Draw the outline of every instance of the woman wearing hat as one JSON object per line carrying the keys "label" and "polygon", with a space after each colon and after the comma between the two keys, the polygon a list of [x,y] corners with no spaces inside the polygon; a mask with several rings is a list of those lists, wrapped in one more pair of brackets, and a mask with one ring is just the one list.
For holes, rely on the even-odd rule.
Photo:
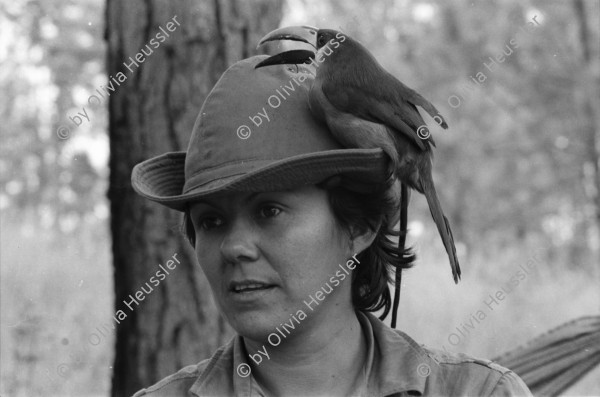
{"label": "woman wearing hat", "polygon": [[397,218],[398,197],[395,181],[387,177],[387,159],[382,150],[342,148],[325,127],[313,119],[306,100],[312,79],[307,66],[277,66],[255,69],[262,55],[237,62],[224,73],[205,101],[195,124],[187,152],[168,153],[136,165],[131,182],[140,195],[184,213],[184,226],[220,310],[238,335],[203,362],[188,367],[135,394],[139,396],[304,396],[479,395],[531,395],[518,375],[493,363],[460,355],[450,355],[422,347],[407,335],[384,324],[370,312],[382,310],[386,316],[391,305],[388,283],[395,267],[408,268],[415,258],[409,251],[399,252],[392,239]]}

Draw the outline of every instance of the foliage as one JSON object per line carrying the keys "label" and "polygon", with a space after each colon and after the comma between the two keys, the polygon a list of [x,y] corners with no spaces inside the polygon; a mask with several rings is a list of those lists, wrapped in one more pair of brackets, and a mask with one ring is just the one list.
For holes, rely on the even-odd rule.
{"label": "foliage", "polygon": [[[61,0],[42,1],[34,0],[2,1],[0,11],[0,30],[2,37],[0,44],[0,89],[4,95],[0,96],[0,117],[3,121],[0,169],[0,184],[2,188],[0,208],[18,210],[39,221],[43,226],[66,231],[73,231],[86,216],[106,215],[103,193],[105,188],[107,145],[105,130],[105,107],[95,108],[91,123],[77,127],[68,119],[81,110],[82,101],[98,82],[104,80],[103,71],[104,45],[101,33],[102,10],[98,1],[87,0],[78,2]],[[61,125],[71,129],[68,139],[59,139],[56,132]]]}

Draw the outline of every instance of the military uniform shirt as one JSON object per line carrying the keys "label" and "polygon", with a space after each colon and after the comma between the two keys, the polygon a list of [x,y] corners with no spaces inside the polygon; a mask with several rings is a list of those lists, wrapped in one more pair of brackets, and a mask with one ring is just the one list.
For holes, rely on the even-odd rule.
{"label": "military uniform shirt", "polygon": [[[488,360],[476,359],[463,354],[452,354],[424,347],[418,344],[403,332],[390,328],[370,313],[356,312],[367,342],[367,359],[363,368],[364,380],[356,389],[354,395],[391,397],[410,396],[531,396],[531,392],[522,380],[513,372]],[[217,396],[256,397],[265,395],[251,373],[245,377],[238,375],[237,368],[249,363],[242,336],[236,336],[227,344],[218,349],[212,357],[197,364],[188,366],[169,376],[152,386],[137,392],[133,397]]]}

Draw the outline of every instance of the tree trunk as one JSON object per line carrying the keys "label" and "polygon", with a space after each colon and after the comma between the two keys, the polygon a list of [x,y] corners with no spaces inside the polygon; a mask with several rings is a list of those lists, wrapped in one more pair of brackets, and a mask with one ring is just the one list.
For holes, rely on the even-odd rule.
{"label": "tree trunk", "polygon": [[[104,95],[109,96],[110,172],[109,198],[111,205],[111,224],[114,260],[116,349],[112,385],[112,396],[128,396],[185,366],[207,358],[230,334],[215,308],[209,286],[198,266],[193,251],[179,232],[181,215],[139,197],[133,190],[130,183],[131,170],[136,163],[165,152],[186,150],[191,130],[206,95],[225,69],[234,62],[255,53],[256,44],[261,35],[277,26],[281,17],[281,0],[264,0],[249,2],[238,0],[159,1],[155,0],[107,0],[106,21],[106,37],[108,44],[108,84]],[[169,273],[164,280],[149,281],[160,270],[159,263]],[[136,62],[136,54],[146,52]],[[160,40],[161,27],[165,41]]]}
{"label": "tree trunk", "polygon": [[587,152],[587,162],[591,165],[592,173],[588,177],[584,171],[584,184],[593,187],[593,192],[589,194],[595,208],[595,222],[596,232],[600,231],[600,110],[600,95],[598,90],[600,86],[600,75],[597,71],[597,59],[598,55],[597,48],[593,48],[593,40],[590,36],[588,25],[588,11],[583,0],[574,0],[574,8],[579,30],[579,36],[583,61],[579,87],[576,97],[578,103],[577,107],[582,125],[582,139],[586,142]]}

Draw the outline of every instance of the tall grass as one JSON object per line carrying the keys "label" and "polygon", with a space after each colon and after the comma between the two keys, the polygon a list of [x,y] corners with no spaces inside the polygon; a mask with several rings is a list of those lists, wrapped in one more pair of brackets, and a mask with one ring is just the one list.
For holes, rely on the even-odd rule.
{"label": "tall grass", "polygon": [[93,396],[108,395],[111,365],[114,346],[114,331],[105,335],[99,344],[94,338],[95,346],[90,343],[90,333],[95,332],[95,327],[107,321],[114,315],[112,271],[109,252],[110,247],[106,222],[95,221],[69,235],[24,224],[20,218],[2,215],[0,244],[1,250],[1,354],[0,392],[1,396]]}
{"label": "tall grass", "polygon": [[[448,259],[437,235],[423,235],[416,243],[419,261],[415,268],[408,270],[403,277],[403,285],[398,327],[421,343],[431,347],[452,352],[461,352],[480,358],[494,358],[565,322],[581,316],[600,314],[600,290],[598,286],[598,266],[594,263],[582,263],[572,267],[564,263],[565,259],[556,255],[557,250],[549,242],[525,243],[502,250],[495,248],[493,242],[482,241],[480,251],[461,256],[468,259],[460,262],[463,272],[462,281],[456,286],[452,280]],[[600,367],[568,391],[568,395],[600,395]],[[510,278],[516,275],[520,270],[525,277],[517,283]]]}

